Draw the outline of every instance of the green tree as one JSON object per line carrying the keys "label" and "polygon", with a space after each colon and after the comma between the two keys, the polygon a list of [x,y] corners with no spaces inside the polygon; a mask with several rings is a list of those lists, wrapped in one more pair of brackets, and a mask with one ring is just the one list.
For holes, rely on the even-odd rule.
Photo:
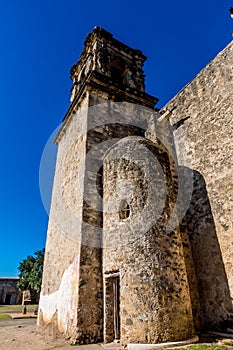
{"label": "green tree", "polygon": [[43,266],[45,249],[41,249],[43,250],[36,251],[33,256],[31,255],[27,257],[27,258],[21,261],[18,268],[19,272],[19,277],[20,279],[18,283],[18,288],[22,291],[29,289],[30,290],[34,290],[38,293],[40,293],[42,281]]}

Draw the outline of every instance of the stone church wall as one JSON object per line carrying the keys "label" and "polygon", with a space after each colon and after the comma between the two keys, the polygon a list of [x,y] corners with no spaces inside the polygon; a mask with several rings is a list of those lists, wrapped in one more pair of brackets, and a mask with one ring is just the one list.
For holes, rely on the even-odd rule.
{"label": "stone church wall", "polygon": [[[233,269],[233,258],[232,254],[233,242],[233,179],[232,175],[233,163],[233,118],[232,114],[233,106],[232,92],[233,88],[233,44],[232,42],[221,52],[186,86],[166,105],[164,109],[171,109],[176,106],[171,120],[174,130],[174,135],[179,163],[183,167],[194,171],[193,193],[189,209],[185,218],[187,225],[198,282],[203,325],[209,328],[232,328]],[[183,157],[184,148],[188,157]],[[198,304],[196,299],[194,303]]]}

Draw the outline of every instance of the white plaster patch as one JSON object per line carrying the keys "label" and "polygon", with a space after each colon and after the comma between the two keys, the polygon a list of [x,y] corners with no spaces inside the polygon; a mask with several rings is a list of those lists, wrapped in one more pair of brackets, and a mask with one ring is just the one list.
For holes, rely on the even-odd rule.
{"label": "white plaster patch", "polygon": [[55,292],[51,294],[45,295],[40,295],[39,312],[41,311],[43,315],[44,323],[51,323],[52,319],[56,312],[57,312],[58,327],[60,332],[66,332],[70,325],[70,321],[74,320],[76,316],[75,314],[78,296],[78,277],[79,255],[74,261],[65,271],[62,277],[61,283],[59,289]]}

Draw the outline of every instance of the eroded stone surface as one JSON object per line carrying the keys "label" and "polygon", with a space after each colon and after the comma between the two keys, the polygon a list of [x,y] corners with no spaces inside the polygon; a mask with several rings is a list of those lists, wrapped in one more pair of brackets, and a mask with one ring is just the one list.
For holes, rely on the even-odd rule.
{"label": "eroded stone surface", "polygon": [[[167,221],[176,199],[176,188],[173,184],[174,180],[171,175],[169,156],[163,146],[155,145],[150,141],[139,137],[134,137],[120,141],[110,152],[117,153],[117,148],[124,149],[132,147],[132,141],[143,144],[158,157],[164,176],[156,174],[158,170],[156,164],[152,165],[145,164],[151,161],[150,157],[145,158],[142,151],[141,158],[137,156],[137,163],[123,158],[115,161],[111,160],[111,154],[107,154],[104,164],[104,206],[112,202],[111,212],[104,213],[104,225],[103,238],[104,242],[103,259],[103,264],[105,291],[105,307],[107,311],[111,309],[112,298],[108,297],[107,282],[109,273],[119,272],[121,293],[120,291],[120,299],[121,342],[126,345],[128,343],[156,343],[165,342],[171,339],[176,340],[192,338],[194,331],[192,314],[186,270],[183,253],[181,237],[178,229],[167,234],[166,229]],[[121,220],[119,216],[119,204],[122,197],[128,200],[130,211],[129,217]],[[127,189],[119,191],[118,184],[123,178],[134,187],[133,194],[129,195]],[[108,318],[105,324],[105,338],[109,341],[112,335],[112,324]],[[145,176],[144,165],[153,175],[154,179]],[[151,182],[153,189],[157,188],[159,193],[156,195],[148,185],[149,180]],[[125,152],[131,160],[134,155],[129,152]],[[163,191],[169,190],[163,199]],[[135,151],[136,144],[131,151]],[[149,197],[153,193],[154,199]],[[145,222],[149,221],[148,228]]]}

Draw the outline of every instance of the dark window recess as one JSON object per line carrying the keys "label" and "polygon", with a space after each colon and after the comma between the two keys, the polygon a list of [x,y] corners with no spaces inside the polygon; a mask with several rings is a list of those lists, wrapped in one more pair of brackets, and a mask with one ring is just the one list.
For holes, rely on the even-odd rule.
{"label": "dark window recess", "polygon": [[103,198],[103,166],[101,166],[97,173],[96,182],[96,187],[99,195]]}
{"label": "dark window recess", "polygon": [[111,63],[111,77],[113,82],[121,83],[122,84],[124,83],[124,79],[123,74],[124,76],[125,68],[124,64],[121,59],[115,58],[117,59],[113,59]]}
{"label": "dark window recess", "polygon": [[7,305],[11,304],[11,293],[7,293],[5,299],[5,304]]}
{"label": "dark window recess", "polygon": [[130,215],[130,207],[127,201],[126,200],[122,200],[120,204],[119,212],[119,216],[121,220],[127,219]]}

